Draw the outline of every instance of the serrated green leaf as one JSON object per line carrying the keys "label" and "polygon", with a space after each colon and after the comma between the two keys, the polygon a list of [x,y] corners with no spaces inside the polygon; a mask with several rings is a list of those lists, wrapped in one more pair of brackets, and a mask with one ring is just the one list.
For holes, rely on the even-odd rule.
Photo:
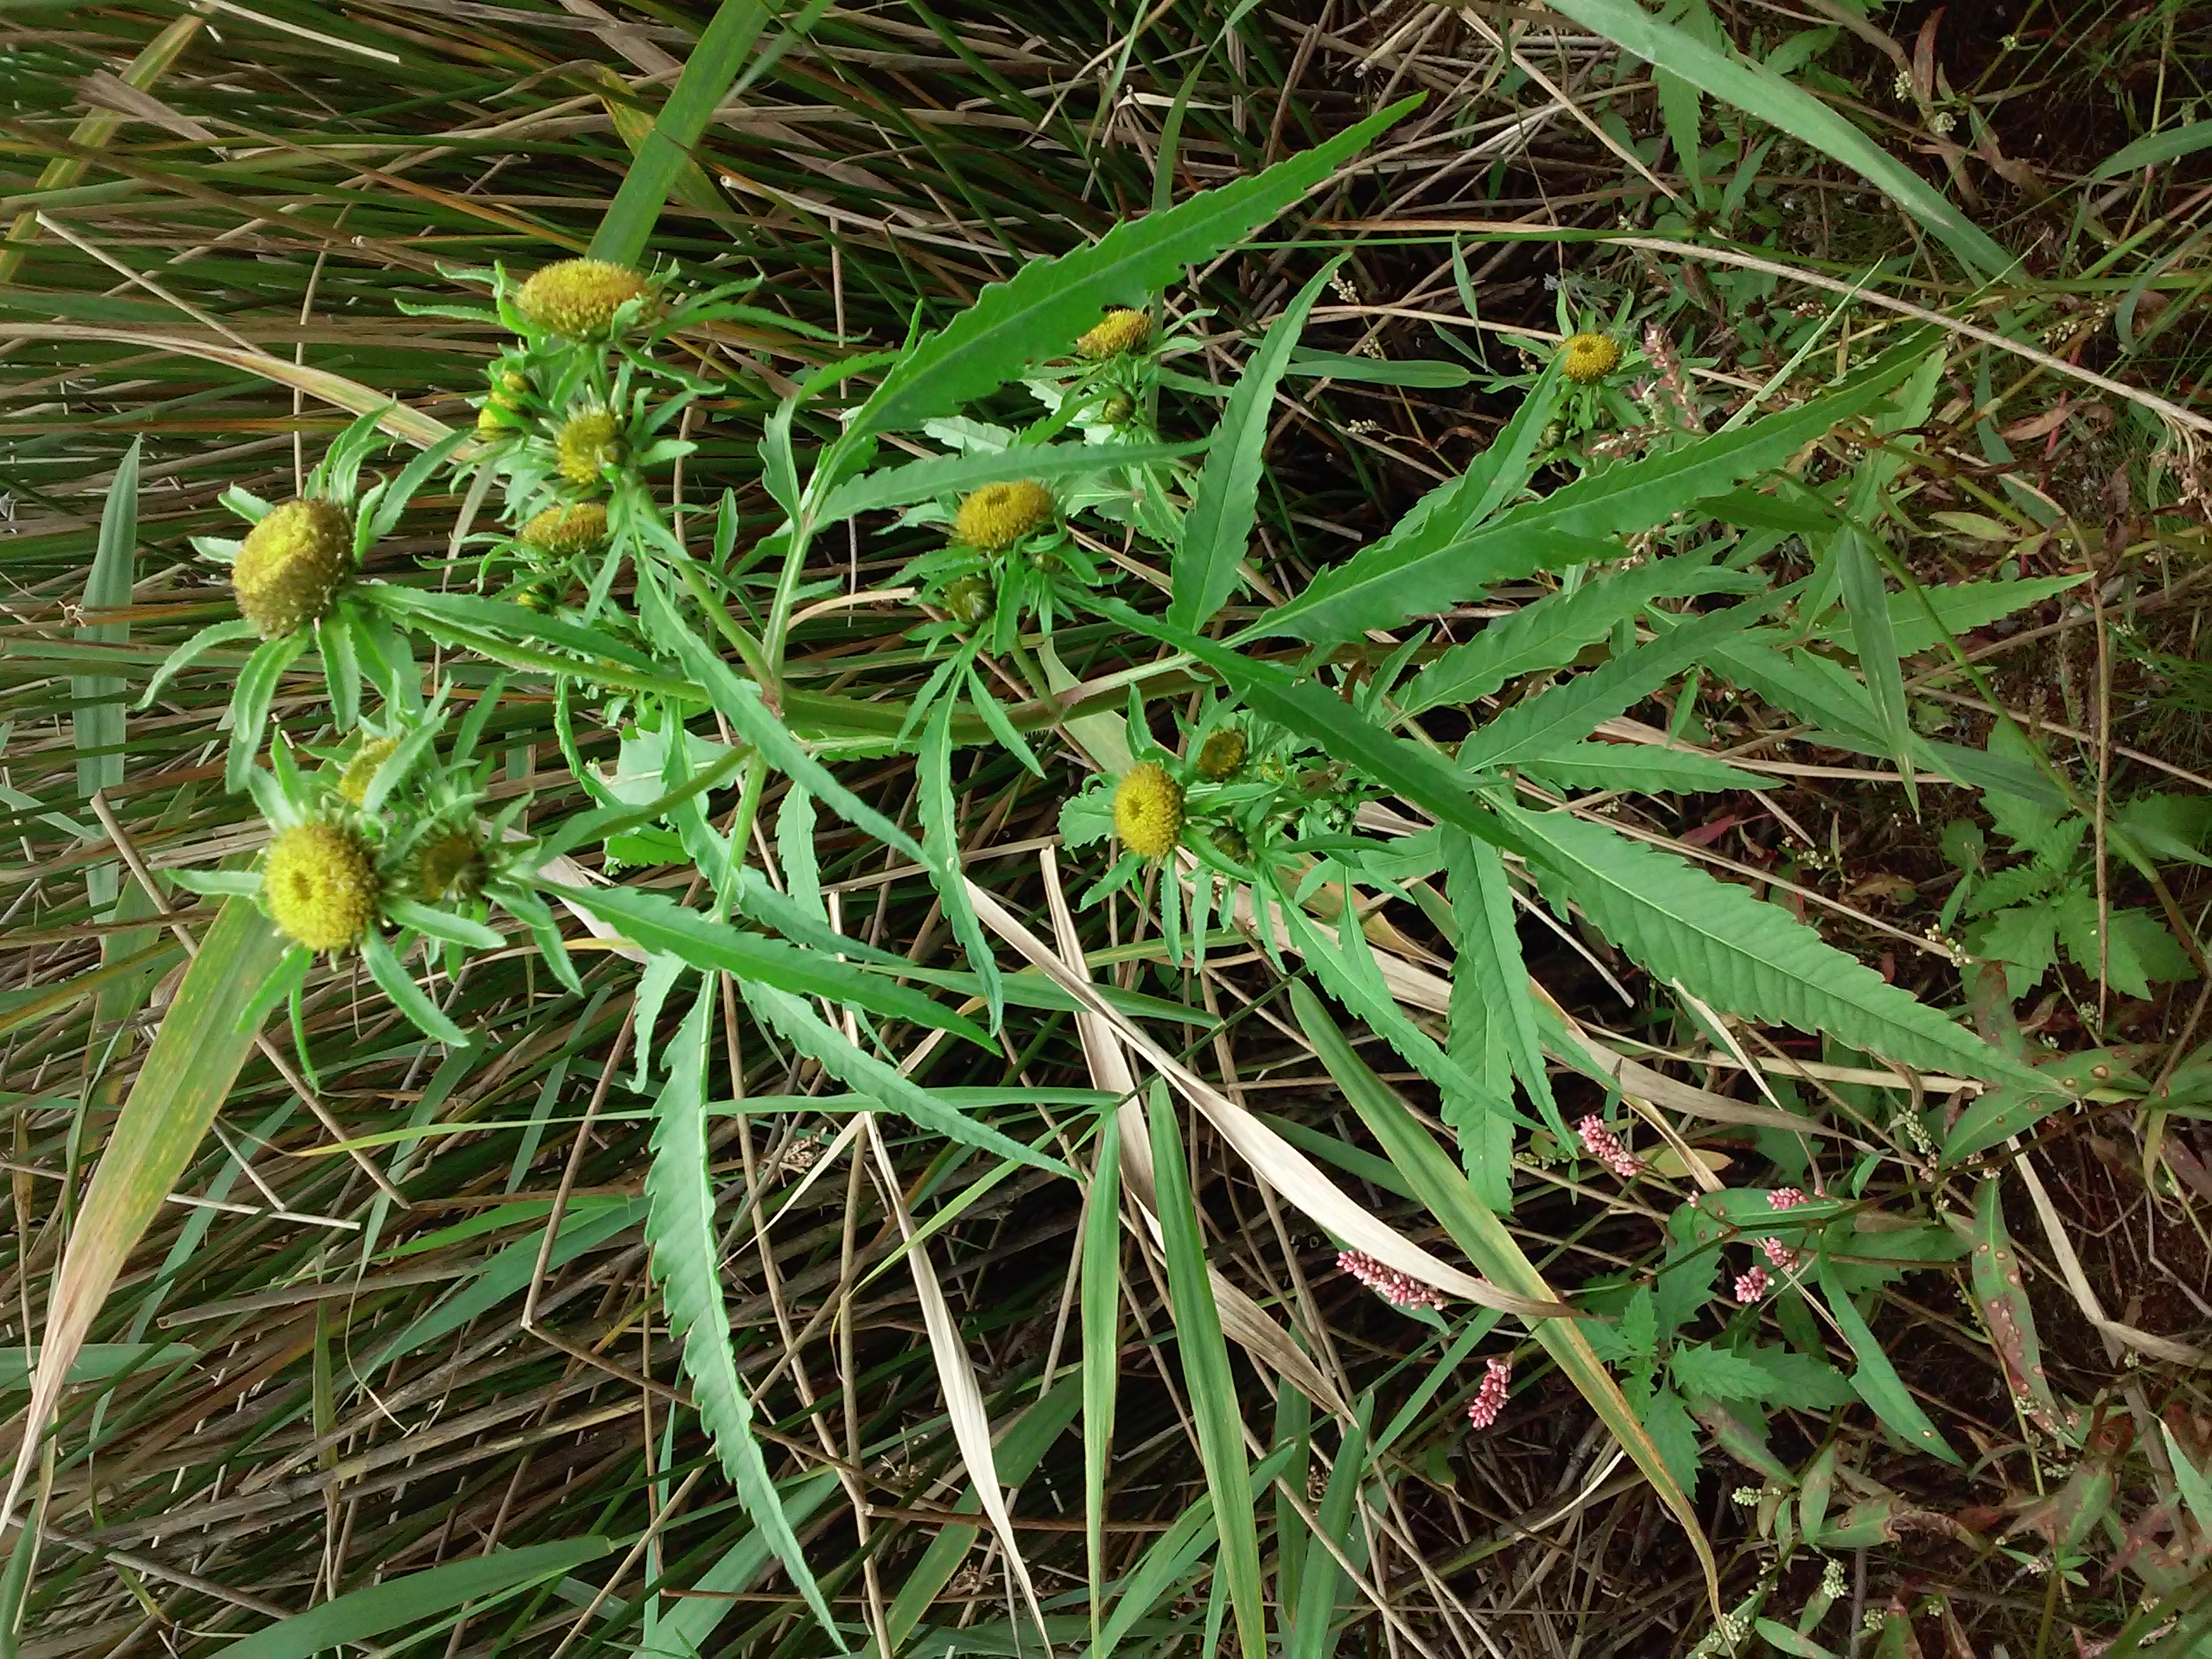
{"label": "serrated green leaf", "polygon": [[1703,1343],[1678,1344],[1671,1351],[1668,1362],[1677,1385],[1687,1392],[1703,1394],[1717,1399],[1759,1401],[1771,1396],[1774,1381],[1764,1369],[1733,1352]]}
{"label": "serrated green leaf", "polygon": [[[1503,860],[1494,847],[1458,830],[1446,830],[1443,839],[1448,895],[1461,933],[1453,961],[1452,1018],[1475,1017],[1497,1032],[1512,1071],[1554,1135],[1564,1143],[1567,1132],[1551,1090],[1527,968],[1520,948],[1510,892]],[[1505,1138],[1510,1150],[1511,1128],[1508,1120]],[[1459,995],[1464,981],[1468,996]]]}
{"label": "serrated green leaf", "polygon": [[1324,143],[1256,174],[1197,194],[1167,210],[1118,226],[1097,243],[1064,256],[1030,262],[1007,282],[987,286],[966,311],[907,350],[848,425],[848,441],[916,425],[991,392],[1035,357],[1065,353],[1105,304],[1140,304],[1180,275],[1185,266],[1206,261],[1273,220],[1417,104],[1405,99]]}
{"label": "serrated green leaf", "polygon": [[1274,422],[1274,393],[1316,299],[1348,255],[1328,261],[1297,294],[1265,334],[1230,395],[1212,445],[1196,482],[1173,561],[1169,620],[1179,627],[1198,631],[1232,597],[1253,529],[1265,442]]}
{"label": "serrated green leaf", "polygon": [[1436,512],[1415,535],[1400,531],[1318,577],[1306,589],[1255,624],[1245,639],[1288,633],[1319,643],[1352,639],[1367,628],[1400,626],[1409,616],[1435,613],[1476,597],[1497,582],[1587,559],[1618,557],[1623,550],[1608,537],[1664,524],[1676,513],[1781,464],[1801,448],[1879,401],[1909,374],[1923,352],[1916,347],[1889,354],[1836,390],[1742,428],[1696,441],[1680,449],[1592,474],[1471,530],[1452,513]]}
{"label": "serrated green leaf", "polygon": [[709,1022],[718,997],[710,977],[667,1051],[668,1077],[652,1106],[652,1160],[645,1177],[646,1229],[653,1276],[660,1286],[671,1332],[681,1343],[683,1366],[702,1425],[711,1437],[718,1460],[752,1518],[826,1633],[842,1652],[845,1646],[771,1478],[753,1429],[751,1399],[737,1368],[720,1276],[721,1240],[708,1162],[704,1080]]}
{"label": "serrated green leaf", "polygon": [[1522,764],[1521,771],[1530,779],[1565,792],[1586,790],[1654,793],[1721,792],[1770,787],[1774,780],[1767,775],[1750,772],[1700,751],[1649,743],[1595,741],[1573,744]]}
{"label": "serrated green leaf", "polygon": [[1771,1404],[1809,1411],[1828,1410],[1850,1402],[1856,1395],[1845,1377],[1826,1361],[1816,1357],[1770,1346],[1758,1346],[1738,1351],[1738,1357],[1767,1374],[1771,1389],[1764,1398]]}
{"label": "serrated green leaf", "polygon": [[1694,1423],[1684,1402],[1672,1389],[1657,1388],[1643,1408],[1642,1421],[1651,1443],[1687,1500],[1695,1498],[1700,1463]]}
{"label": "serrated green leaf", "polygon": [[769,1026],[852,1090],[872,1097],[881,1107],[947,1138],[1006,1159],[1062,1175],[1071,1173],[1063,1164],[969,1117],[932,1092],[912,1082],[893,1067],[860,1049],[833,1027],[822,1020],[804,1001],[762,981],[739,980],[740,988],[748,1005]]}
{"label": "serrated green leaf", "polygon": [[764,982],[791,994],[849,1003],[892,1019],[955,1033],[988,1048],[988,1038],[974,1022],[908,986],[831,955],[736,928],[682,906],[663,893],[616,886],[603,887],[550,888],[556,896],[622,929],[626,938],[649,953],[671,955],[694,968],[727,972],[741,980]]}
{"label": "serrated green leaf", "polygon": [[1608,938],[1663,981],[1677,982],[1720,1010],[1831,1035],[1844,1043],[1923,1070],[1949,1070],[1996,1080],[2032,1080],[2032,1074],[1961,1026],[1821,939],[1815,931],[1739,887],[1718,880],[1669,854],[1630,840],[1610,828],[1558,813],[1538,814],[1508,807],[1511,823],[1538,852],[1537,884],[1557,909],[1577,904]]}
{"label": "serrated green leaf", "polygon": [[1001,1028],[1003,1013],[1003,986],[990,942],[976,913],[965,881],[960,879],[961,844],[950,779],[952,749],[950,726],[952,699],[941,698],[928,719],[917,762],[917,791],[924,831],[923,844],[933,868],[952,873],[952,878],[938,884],[944,916],[978,976],[993,1032]]}
{"label": "serrated green leaf", "polygon": [[1680,622],[1651,641],[1516,704],[1477,729],[1459,751],[1459,762],[1471,772],[1504,767],[1542,759],[1585,738],[1602,722],[1616,717],[1702,658],[1719,642],[1740,632],[1787,595],[1785,588],[1758,600]]}
{"label": "serrated green leaf", "polygon": [[930,457],[848,480],[830,493],[812,518],[817,531],[866,512],[890,510],[946,494],[968,492],[991,482],[1027,479],[1048,484],[1173,460],[1206,449],[1210,440],[1193,442],[1118,445],[1079,443],[1027,447]]}
{"label": "serrated green leaf", "polygon": [[1566,666],[1586,646],[1610,636],[1618,625],[1635,617],[1656,599],[1757,587],[1757,578],[1691,558],[1674,558],[1605,574],[1574,588],[1547,594],[1504,618],[1488,622],[1471,640],[1446,651],[1408,683],[1396,700],[1402,712],[1412,716],[1440,705],[1466,703],[1489,695],[1518,677]]}

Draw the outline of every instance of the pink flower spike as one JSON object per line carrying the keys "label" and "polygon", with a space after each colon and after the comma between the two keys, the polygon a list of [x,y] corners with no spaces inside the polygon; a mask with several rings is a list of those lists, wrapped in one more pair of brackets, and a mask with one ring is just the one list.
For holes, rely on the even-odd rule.
{"label": "pink flower spike", "polygon": [[1736,1278],[1733,1284],[1733,1294],[1738,1303],[1748,1306],[1758,1301],[1767,1294],[1771,1283],[1770,1276],[1764,1268],[1754,1266],[1750,1270]]}
{"label": "pink flower spike", "polygon": [[1441,1308],[1445,1299],[1437,1290],[1358,1251],[1342,1251],[1338,1256],[1338,1268],[1396,1306]]}
{"label": "pink flower spike", "polygon": [[1770,1263],[1781,1273],[1788,1274],[1795,1270],[1799,1262],[1799,1252],[1772,1236],[1760,1239],[1760,1248]]}
{"label": "pink flower spike", "polygon": [[1486,1376],[1468,1408],[1468,1421],[1474,1430],[1487,1430],[1497,1420],[1507,1400],[1511,1372],[1510,1357],[1492,1357],[1486,1361]]}
{"label": "pink flower spike", "polygon": [[1773,1210],[1784,1211],[1796,1207],[1807,1202],[1806,1196],[1799,1188],[1786,1186],[1773,1190],[1770,1195],[1770,1205]]}
{"label": "pink flower spike", "polygon": [[1605,1127],[1601,1119],[1593,1115],[1583,1117],[1576,1126],[1577,1134],[1588,1154],[1603,1163],[1624,1182],[1643,1173],[1646,1167],[1643,1161],[1630,1153],[1619,1138]]}

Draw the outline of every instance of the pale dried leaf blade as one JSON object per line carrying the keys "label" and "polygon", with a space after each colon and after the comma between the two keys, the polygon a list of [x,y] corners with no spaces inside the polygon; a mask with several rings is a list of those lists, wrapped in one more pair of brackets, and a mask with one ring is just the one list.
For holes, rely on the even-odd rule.
{"label": "pale dried leaf blade", "polygon": [[1529,1319],[1572,1318],[1575,1312],[1563,1303],[1515,1294],[1449,1265],[1385,1224],[1337,1189],[1312,1162],[1261,1122],[1173,1058],[1106,1003],[1087,979],[1071,974],[1060,959],[986,891],[969,881],[971,894],[981,918],[1036,966],[1112,1025],[1117,1035],[1205,1116],[1224,1141],[1276,1191],[1350,1247],[1455,1297]]}
{"label": "pale dried leaf blade", "polygon": [[899,1178],[870,1114],[861,1115],[868,1120],[867,1135],[882,1176],[884,1198],[894,1214],[907,1248],[906,1252],[959,1452],[982,1510],[1023,1592],[1024,1599],[1050,1653],[1051,1641],[1028,1568],[1015,1537],[997,1474],[990,1421],[966,1350],[924,1243],[918,1241]]}

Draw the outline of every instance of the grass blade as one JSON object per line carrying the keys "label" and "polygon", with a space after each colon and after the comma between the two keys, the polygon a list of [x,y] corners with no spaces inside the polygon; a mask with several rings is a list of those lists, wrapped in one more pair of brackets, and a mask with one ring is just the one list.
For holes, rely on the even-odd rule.
{"label": "grass blade", "polygon": [[2012,266],[2012,257],[1939,193],[1882,149],[1849,121],[1802,88],[1762,65],[1725,54],[1646,11],[1633,0],[1560,0],[1554,10],[1620,45],[1624,50],[1802,141],[1861,175],[1942,240],[1970,274],[1992,278]]}
{"label": "grass blade", "polygon": [[635,264],[643,255],[672,187],[692,162],[692,154],[715,110],[736,80],[760,35],[772,16],[772,8],[763,0],[724,0],[692,50],[673,90],[630,166],[590,245],[590,257],[622,264]]}
{"label": "grass blade", "polygon": [[253,1046],[256,1033],[238,1030],[239,1015],[284,953],[283,943],[250,899],[226,899],[179,986],[94,1173],[54,1282],[22,1444],[0,1516],[11,1516],[27,1477],[39,1465],[39,1444],[95,1317],[129,1255],[193,1155]]}
{"label": "grass blade", "polygon": [[342,1644],[363,1643],[445,1611],[553,1579],[607,1554],[612,1547],[605,1538],[585,1537],[472,1556],[353,1591],[264,1629],[223,1649],[231,1659],[307,1659]]}
{"label": "grass blade", "polygon": [[[1475,1201],[1470,1185],[1394,1092],[1368,1068],[1313,991],[1294,982],[1290,991],[1300,1026],[1325,1066],[1402,1175],[1485,1276],[1526,1296],[1551,1299],[1550,1288],[1498,1218]],[[1678,1520],[1699,1559],[1716,1613],[1721,1605],[1717,1565],[1690,1499],[1669,1472],[1662,1456],[1573,1320],[1531,1321],[1532,1333],[1598,1414]]]}
{"label": "grass blade", "polygon": [[1164,1085],[1154,1084],[1149,1109],[1154,1184],[1174,1318],[1177,1346],[1219,1530],[1223,1559],[1243,1656],[1254,1659],[1265,1653],[1267,1631],[1255,1517],[1236,1385],[1212,1292],[1181,1138]]}

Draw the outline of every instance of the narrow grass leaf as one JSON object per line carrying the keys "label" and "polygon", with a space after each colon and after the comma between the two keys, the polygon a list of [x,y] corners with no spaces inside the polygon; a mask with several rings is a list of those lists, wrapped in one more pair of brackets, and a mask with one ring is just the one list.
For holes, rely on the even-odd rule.
{"label": "narrow grass leaf", "polygon": [[1085,1201],[1082,1241],[1080,1294],[1083,1435],[1084,1452],[1084,1509],[1091,1639],[1097,1646],[1102,1611],[1101,1589],[1106,1577],[1103,1532],[1108,1472],[1113,1440],[1121,1353],[1121,1258],[1120,1238],[1121,1136],[1114,1122],[1102,1117],[1097,1154]]}
{"label": "narrow grass leaf", "polygon": [[1859,664],[1891,760],[1897,767],[1910,808],[1917,813],[1916,735],[1911,726],[1896,638],[1891,624],[1891,609],[1880,563],[1875,556],[1868,531],[1854,524],[1847,524],[1830,544]]}
{"label": "narrow grass leaf", "polygon": [[[79,796],[88,800],[100,788],[115,788],[124,781],[126,681],[110,675],[78,675],[71,677],[72,721]],[[92,563],[86,579],[81,604],[87,612],[123,608],[130,603],[135,568],[139,466],[143,439],[135,437],[116,469],[102,512]],[[86,870],[88,892],[96,918],[103,914],[119,897],[120,885],[113,863],[101,863]],[[124,622],[84,623],[77,631],[78,639],[105,645],[122,645],[129,639],[129,625]]]}
{"label": "narrow grass leaf", "polygon": [[1169,461],[1207,449],[1211,440],[1183,443],[1041,445],[930,457],[868,474],[836,487],[816,511],[811,522],[817,531],[866,512],[887,511],[944,495],[965,493],[991,482],[1023,480],[1054,484]]}
{"label": "narrow grass leaf", "polygon": [[1154,1083],[1148,1109],[1155,1190],[1172,1301],[1177,1347],[1205,1471],[1220,1531],[1223,1562],[1244,1659],[1258,1659],[1266,1650],[1267,1628],[1256,1525],[1235,1377],[1208,1276],[1205,1253],[1181,1137],[1164,1085]]}
{"label": "narrow grass leaf", "polygon": [[1961,210],[1828,105],[1778,73],[1705,43],[1683,29],[1646,11],[1634,0],[1560,0],[1554,9],[1654,66],[1793,136],[1864,176],[1946,245],[1969,273],[1986,279],[2009,269],[2012,258]]}
{"label": "narrow grass leaf", "polygon": [[[1471,1186],[1401,1099],[1366,1065],[1319,1000],[1305,986],[1294,982],[1290,995],[1300,1027],[1348,1099],[1421,1201],[1487,1278],[1524,1296],[1555,1300],[1544,1278],[1497,1217],[1476,1201]],[[1529,1328],[1675,1516],[1700,1561],[1713,1606],[1720,1606],[1717,1565],[1694,1509],[1660,1452],[1585,1337],[1572,1319],[1532,1321]]]}
{"label": "narrow grass leaf", "polygon": [[590,244],[591,257],[632,265],[643,256],[671,188],[693,162],[692,153],[752,53],[759,35],[773,16],[773,7],[766,0],[723,0],[686,60],[676,86],[639,149]]}
{"label": "narrow grass leaf", "polygon": [[[632,1654],[631,1659],[694,1659],[709,1650],[709,1641],[725,1618],[740,1605],[739,1598],[753,1588],[775,1556],[766,1530],[757,1525],[740,1537],[714,1563],[684,1586]],[[836,1471],[825,1468],[785,1485],[778,1494],[783,1520],[793,1529],[803,1528],[840,1487]]]}
{"label": "narrow grass leaf", "polygon": [[1959,1466],[1962,1462],[1910,1395],[1880,1344],[1824,1255],[1817,1269],[1817,1277],[1826,1301],[1856,1359],[1858,1366],[1851,1379],[1853,1387],[1871,1409],[1909,1446]]}
{"label": "narrow grass leaf", "polygon": [[20,1451],[0,1516],[12,1515],[25,1480],[39,1464],[38,1446],[97,1313],[127,1258],[198,1147],[253,1046],[255,1033],[238,1030],[238,1014],[284,954],[284,944],[251,900],[234,897],[224,902],[171,1002],[96,1168],[55,1274]]}
{"label": "narrow grass leaf", "polygon": [[363,1643],[451,1610],[554,1579],[608,1554],[612,1547],[606,1538],[583,1537],[475,1554],[340,1595],[306,1611],[269,1626],[223,1649],[227,1659],[306,1659],[346,1644]]}

